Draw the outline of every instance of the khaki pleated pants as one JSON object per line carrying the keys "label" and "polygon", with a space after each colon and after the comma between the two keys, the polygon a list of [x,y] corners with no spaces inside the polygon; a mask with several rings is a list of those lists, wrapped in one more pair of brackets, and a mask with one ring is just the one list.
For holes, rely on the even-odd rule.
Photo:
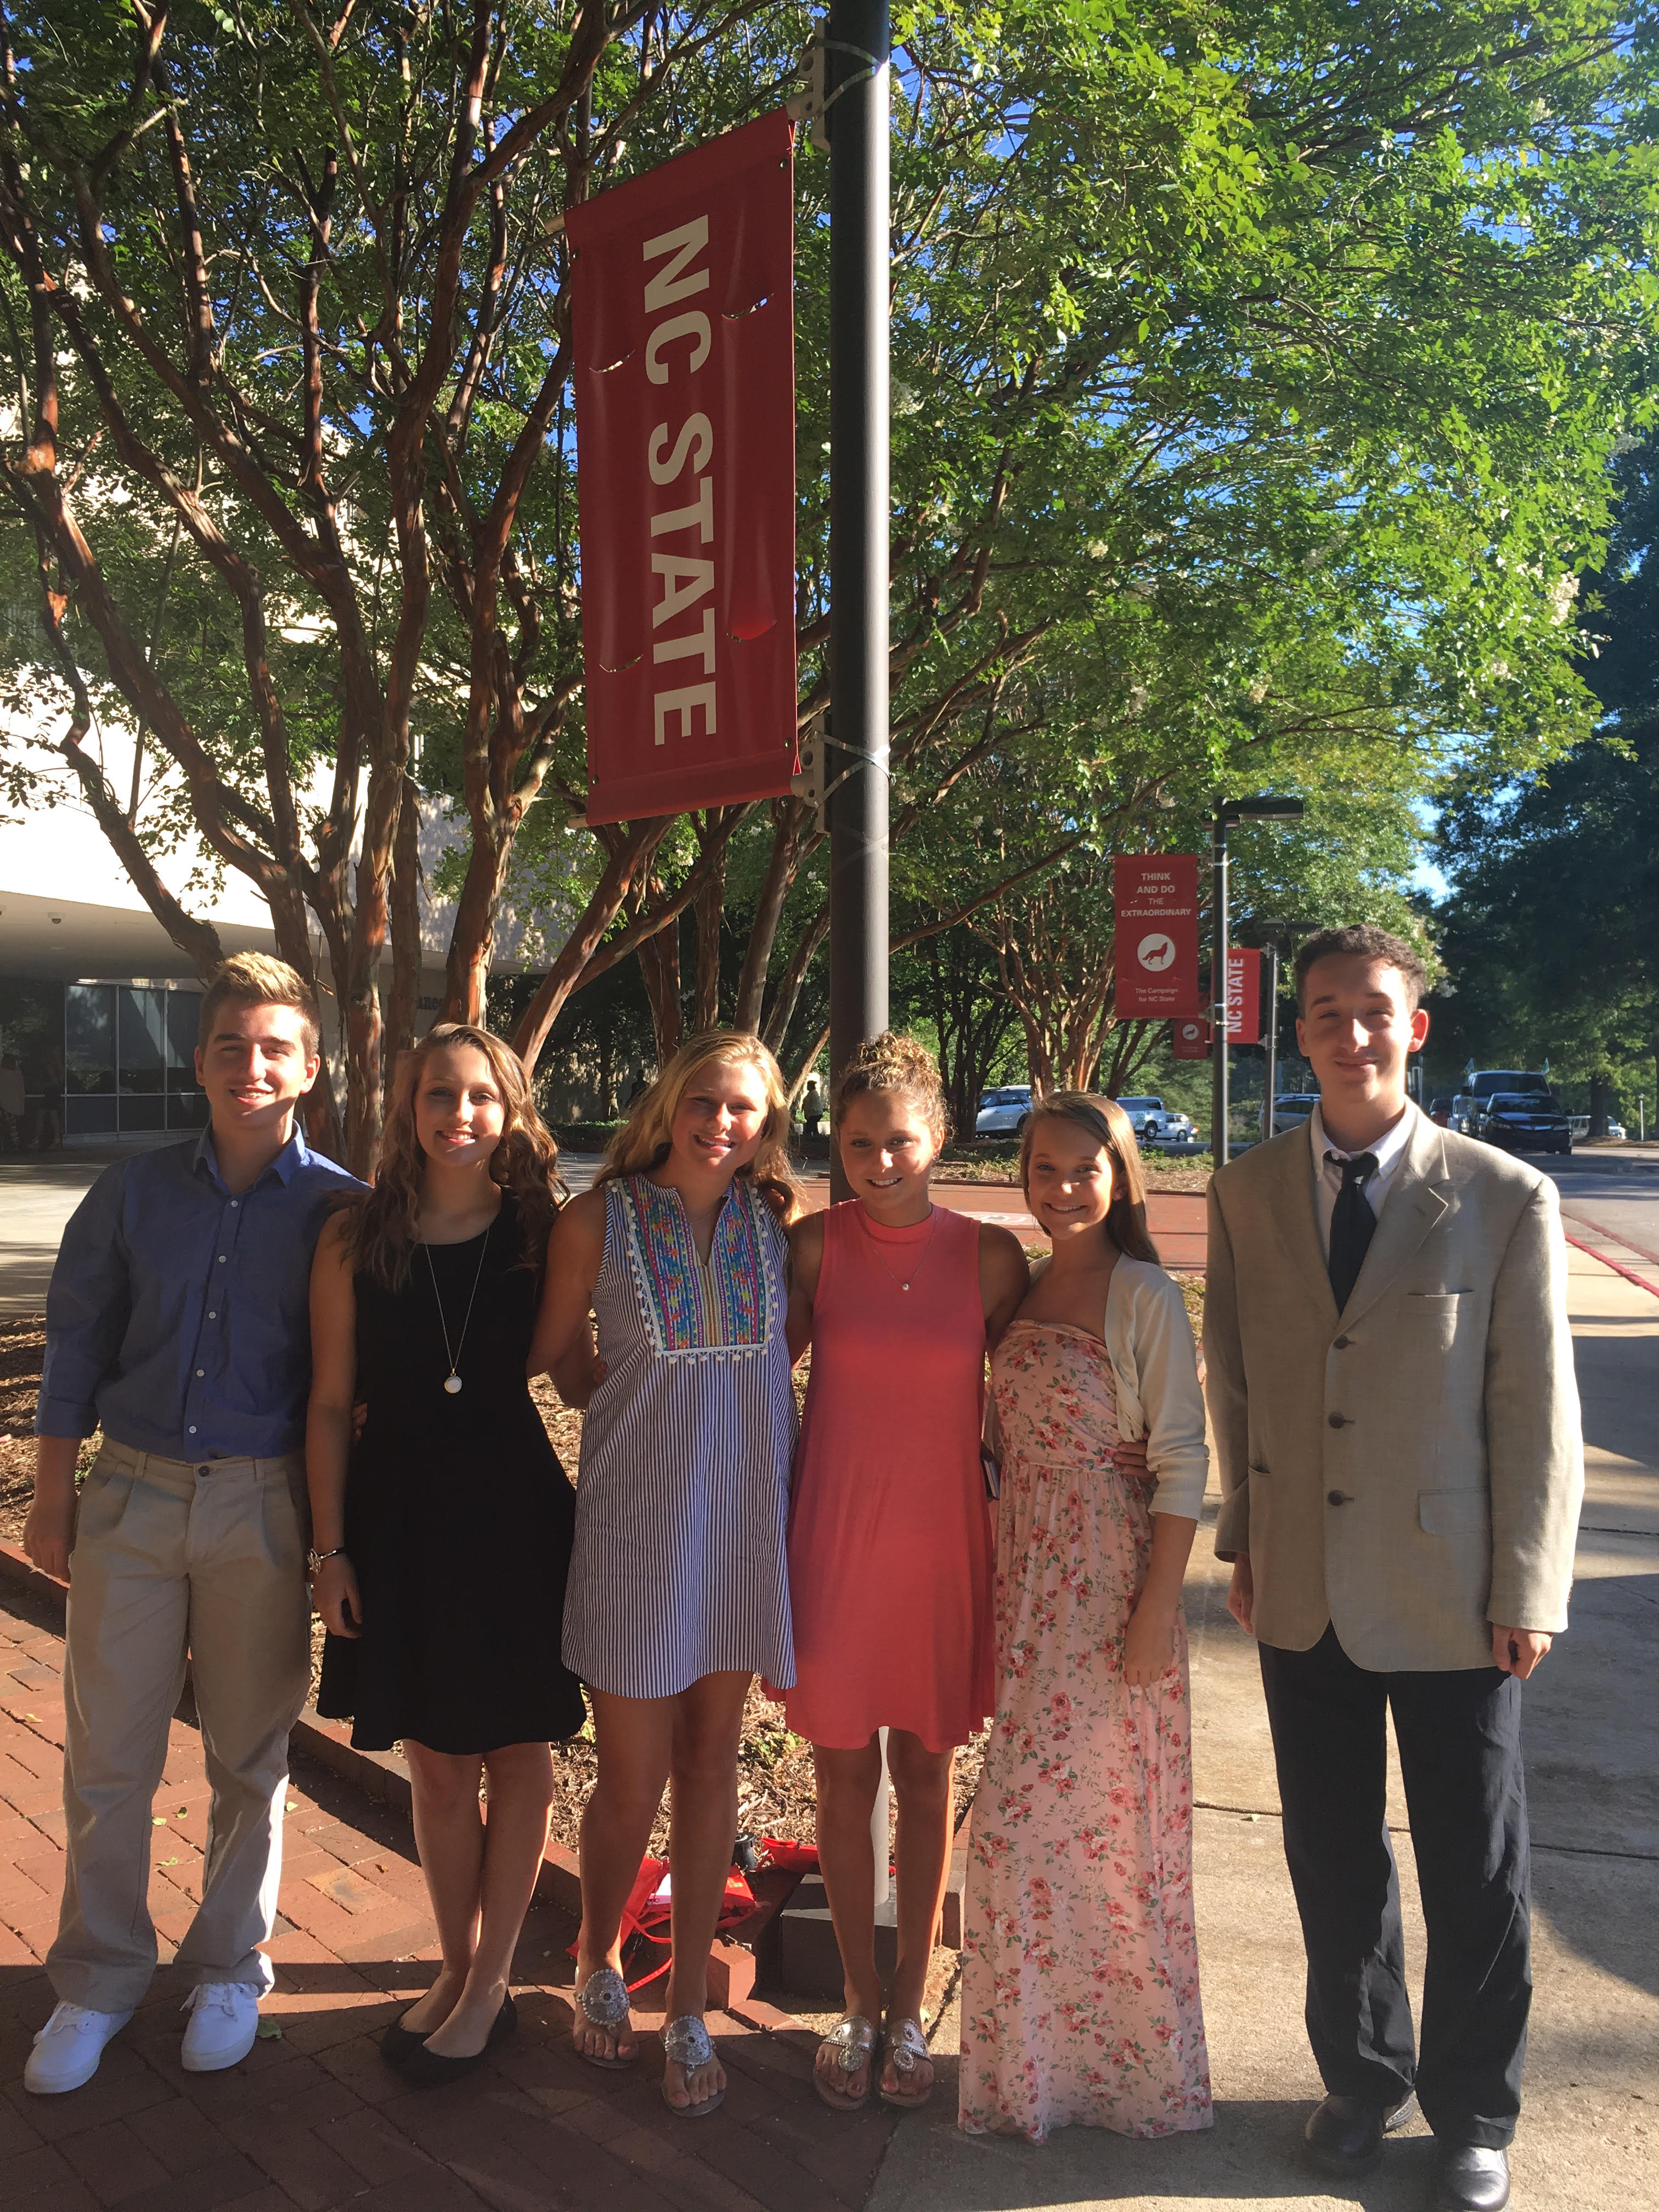
{"label": "khaki pleated pants", "polygon": [[309,1683],[309,1608],[304,1569],[307,1528],[303,1455],[181,1462],[106,1443],[82,1487],[71,1558],[64,1669],[66,1882],[58,1932],[46,1964],[58,1997],[105,2011],[126,2010],[142,2002],[157,1960],[157,1939],[147,1905],[155,1801],[188,1652],[211,1796],[201,1901],[176,1956],[192,1982],[247,1982],[269,1990],[273,1972],[258,1946],[274,1929],[289,1736]]}

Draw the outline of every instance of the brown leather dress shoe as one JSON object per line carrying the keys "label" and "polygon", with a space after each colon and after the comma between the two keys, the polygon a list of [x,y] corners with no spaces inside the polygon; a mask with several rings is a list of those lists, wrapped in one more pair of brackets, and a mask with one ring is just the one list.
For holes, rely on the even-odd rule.
{"label": "brown leather dress shoe", "polygon": [[1375,2166],[1380,2158],[1384,2136],[1409,2122],[1416,2109],[1415,2095],[1410,2094],[1393,2107],[1382,2108],[1363,2099],[1331,2092],[1321,2101],[1306,2124],[1304,2136],[1310,2161],[1322,2172],[1342,2179],[1360,2177]]}

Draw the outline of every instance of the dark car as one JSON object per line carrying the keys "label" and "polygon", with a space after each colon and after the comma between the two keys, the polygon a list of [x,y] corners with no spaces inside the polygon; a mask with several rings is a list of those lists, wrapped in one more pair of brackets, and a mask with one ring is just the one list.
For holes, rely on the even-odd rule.
{"label": "dark car", "polygon": [[1431,1098],[1428,1109],[1429,1117],[1436,1125],[1443,1128],[1449,1126],[1449,1118],[1455,1102],[1450,1096],[1440,1096]]}
{"label": "dark car", "polygon": [[1547,1075],[1540,1072],[1509,1069],[1489,1069],[1467,1072],[1465,1092],[1451,1099],[1448,1126],[1461,1133],[1474,1136],[1481,1134],[1480,1122],[1493,1097],[1500,1095],[1542,1093],[1553,1105]]}
{"label": "dark car", "polygon": [[1570,1155],[1573,1143],[1568,1118],[1547,1091],[1500,1092],[1481,1101],[1476,1134],[1489,1142],[1514,1151],[1534,1150]]}

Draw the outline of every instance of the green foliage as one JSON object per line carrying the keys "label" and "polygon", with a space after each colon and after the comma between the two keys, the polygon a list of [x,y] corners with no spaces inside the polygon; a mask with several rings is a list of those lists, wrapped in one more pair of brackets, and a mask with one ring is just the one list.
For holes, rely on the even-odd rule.
{"label": "green foliage", "polygon": [[1443,817],[1437,843],[1453,889],[1436,916],[1453,991],[1438,1006],[1436,1065],[1450,1073],[1471,1057],[1485,1064],[1541,1066],[1570,1082],[1621,1080],[1626,1090],[1653,1092],[1655,1054],[1659,1053],[1659,453],[1650,440],[1621,456],[1613,473],[1622,500],[1606,570],[1588,598],[1586,676],[1607,712],[1601,732],[1548,769],[1491,792],[1466,787]]}
{"label": "green foliage", "polygon": [[[1506,789],[1585,740],[1596,709],[1579,664],[1575,592],[1601,557],[1610,450],[1645,417],[1653,317],[1650,49],[1603,0],[1540,0],[1499,16],[1416,0],[1018,1],[896,10],[893,386],[895,915],[901,938],[961,915],[995,961],[1049,931],[1062,1028],[1109,969],[1109,856],[1155,845],[1192,850],[1215,792],[1279,787],[1308,796],[1307,829],[1241,834],[1239,908],[1401,921],[1424,799]],[[278,807],[243,613],[188,532],[173,556],[178,507],[108,428],[117,405],[259,575],[282,756],[314,853],[339,809],[334,766],[413,757],[422,784],[461,810],[443,884],[489,894],[462,909],[474,959],[497,894],[530,915],[526,965],[545,966],[596,884],[605,853],[562,824],[584,799],[578,507],[569,397],[553,373],[568,301],[559,210],[777,103],[790,89],[811,11],[770,0],[602,13],[578,0],[482,0],[473,18],[364,0],[330,27],[275,0],[180,0],[156,70],[135,84],[133,22],[106,0],[28,0],[13,15],[6,198],[27,209],[88,343],[58,347],[62,467],[103,576],[236,809],[262,825]],[[801,713],[827,706],[827,161],[797,161]],[[781,840],[789,884],[763,1018],[779,1046],[805,1054],[820,1029],[823,957],[785,986],[823,908],[824,854],[798,805],[745,816],[725,860],[726,981]],[[191,341],[170,118],[177,121],[203,222],[212,339],[203,387],[247,464],[203,435],[90,263],[83,186],[95,177],[100,249],[160,351],[183,365]],[[137,827],[160,862],[201,822],[204,785],[154,774]],[[0,343],[32,406],[38,369],[21,248],[0,264]],[[498,593],[474,589],[483,524],[528,453]],[[11,589],[29,592],[37,542],[18,501],[0,543]],[[687,823],[658,853],[647,897],[667,900],[700,850]],[[507,131],[523,140],[494,189],[456,196]],[[476,140],[462,96],[474,33],[487,56]],[[106,659],[79,599],[70,641],[94,678]],[[38,650],[14,630],[3,642],[20,686],[39,687]],[[336,532],[342,586],[302,556]],[[434,403],[410,433],[408,393],[429,367]],[[433,322],[459,223],[452,322]],[[354,622],[378,704],[362,714]]]}

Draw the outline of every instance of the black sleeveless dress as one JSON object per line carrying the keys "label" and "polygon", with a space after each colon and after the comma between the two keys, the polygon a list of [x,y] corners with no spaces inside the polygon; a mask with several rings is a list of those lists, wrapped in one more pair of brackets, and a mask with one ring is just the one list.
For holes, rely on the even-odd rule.
{"label": "black sleeveless dress", "polygon": [[[353,1746],[379,1751],[407,1738],[442,1753],[476,1754],[512,1744],[568,1738],[584,1724],[580,1687],[560,1659],[562,1621],[574,1519],[574,1496],[529,1393],[526,1369],[538,1297],[535,1274],[521,1263],[515,1203],[507,1197],[490,1229],[465,1244],[417,1248],[404,1288],[392,1294],[365,1273],[356,1276],[357,1395],[368,1414],[349,1462],[344,1504],[345,1545],[357,1577],[364,1618],[360,1638],[327,1637],[317,1705],[322,1717],[353,1720]],[[452,1395],[442,1386],[450,1371],[438,1301],[465,1387]]]}

